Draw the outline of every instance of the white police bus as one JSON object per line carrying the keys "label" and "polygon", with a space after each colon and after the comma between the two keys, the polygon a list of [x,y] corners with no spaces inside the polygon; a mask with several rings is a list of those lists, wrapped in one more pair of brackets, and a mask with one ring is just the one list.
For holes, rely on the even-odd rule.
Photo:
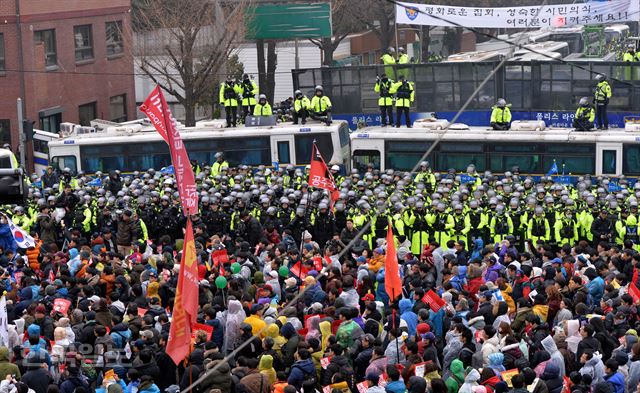
{"label": "white police bus", "polygon": [[447,121],[430,121],[426,119],[414,123],[413,129],[373,127],[356,131],[351,136],[352,168],[363,169],[370,163],[380,169],[411,170],[434,142],[442,136],[441,140],[427,158],[433,170],[444,172],[451,168],[461,171],[473,163],[479,171],[489,170],[495,173],[503,173],[517,166],[522,174],[547,174],[555,161],[560,171],[573,175],[586,174],[640,176],[640,124],[627,124],[628,132],[623,129],[587,132],[578,132],[568,128],[545,128],[544,123],[540,122],[541,130],[530,129],[519,131],[515,130],[507,131],[496,131],[483,127],[470,127],[456,123],[446,132],[442,131]]}
{"label": "white police bus", "polygon": [[58,134],[36,129],[33,129],[33,153],[34,173],[39,176],[44,173],[49,165],[49,152],[48,143],[59,138]]}
{"label": "white police bus", "polygon": [[[335,120],[330,126],[311,121],[305,125],[296,125],[285,123],[267,127],[252,127],[224,128],[224,120],[200,121],[195,127],[180,128],[180,133],[191,159],[203,164],[213,164],[216,152],[223,152],[230,166],[243,165],[255,166],[260,165],[305,165],[310,163],[312,143],[315,139],[326,162],[339,165],[347,171],[350,167],[350,144],[348,122]],[[81,171],[86,173],[105,172],[116,170],[123,172],[143,171],[151,168],[158,169],[171,165],[169,148],[151,124],[144,120],[112,125],[97,121],[92,123],[98,127],[82,127],[67,123],[61,125],[63,138],[49,142],[49,155],[52,165],[57,169],[69,168],[74,173]]]}

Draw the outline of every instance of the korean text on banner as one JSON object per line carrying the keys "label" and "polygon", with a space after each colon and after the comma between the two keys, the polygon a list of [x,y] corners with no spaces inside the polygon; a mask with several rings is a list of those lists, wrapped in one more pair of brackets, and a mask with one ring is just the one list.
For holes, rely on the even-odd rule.
{"label": "korean text on banner", "polygon": [[401,24],[440,26],[461,26],[473,28],[529,28],[556,27],[637,21],[640,7],[638,0],[613,0],[604,2],[593,2],[582,4],[569,4],[522,7],[461,7],[411,3],[404,2],[396,4],[396,23]]}
{"label": "korean text on banner", "polygon": [[146,114],[158,132],[169,146],[180,197],[185,215],[193,215],[198,213],[198,196],[193,172],[186,148],[182,140],[174,119],[170,111],[163,94],[158,85],[151,93],[140,107],[139,110]]}

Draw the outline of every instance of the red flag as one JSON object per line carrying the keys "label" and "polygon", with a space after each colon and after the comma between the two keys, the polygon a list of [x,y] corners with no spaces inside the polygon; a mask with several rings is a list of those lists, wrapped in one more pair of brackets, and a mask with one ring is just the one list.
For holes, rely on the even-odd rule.
{"label": "red flag", "polygon": [[432,290],[428,290],[430,291],[426,292],[422,299],[423,302],[429,305],[431,309],[435,312],[437,312],[446,304],[445,301]]}
{"label": "red flag", "polygon": [[637,285],[638,277],[638,268],[636,267],[634,267],[633,272],[633,274],[631,282],[632,284]]}
{"label": "red flag", "polygon": [[640,290],[634,283],[630,283],[628,288],[628,292],[631,297],[632,297],[634,304],[638,304],[639,301],[640,303]]}
{"label": "red flag", "polygon": [[389,222],[387,234],[387,249],[385,261],[385,289],[390,298],[391,302],[402,295],[402,285],[399,272],[399,269],[392,228]]}
{"label": "red flag", "polygon": [[184,144],[181,139],[181,137],[161,89],[158,85],[150,94],[139,109],[148,116],[151,121],[158,132],[169,146],[170,151],[180,198],[185,215],[190,215],[197,214],[198,210],[198,195],[195,183],[195,179],[189,158]]}
{"label": "red flag", "polygon": [[185,231],[185,235],[177,287],[174,304],[173,317],[170,329],[170,333],[166,351],[177,366],[188,354],[190,349],[191,339],[192,325],[197,322],[198,298],[199,294],[198,269],[193,231],[191,220],[188,216]]}
{"label": "red flag", "polygon": [[49,272],[49,276],[48,280],[51,284],[52,283],[55,281],[55,275],[53,271],[53,270],[52,268]]}
{"label": "red flag", "polygon": [[336,186],[334,179],[319,151],[319,150],[314,140],[312,147],[312,153],[308,183],[310,186],[324,189],[330,192],[332,203],[339,198],[339,191]]}

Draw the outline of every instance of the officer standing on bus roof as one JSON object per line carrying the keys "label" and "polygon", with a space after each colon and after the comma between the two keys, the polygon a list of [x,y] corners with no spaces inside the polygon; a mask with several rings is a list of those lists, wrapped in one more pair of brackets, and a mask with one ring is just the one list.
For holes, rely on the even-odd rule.
{"label": "officer standing on bus roof", "polygon": [[[393,96],[390,92],[393,81],[389,79],[386,74],[382,74],[381,77],[378,77],[374,88],[374,91],[379,94],[380,98],[379,97],[378,104],[380,109],[381,117],[381,124],[384,128],[387,124],[392,125],[394,124],[393,115]],[[388,124],[387,121],[387,116],[388,118]]]}
{"label": "officer standing on bus roof", "polygon": [[381,58],[381,62],[385,65],[384,69],[386,74],[389,78],[394,79],[394,67],[392,66],[395,66],[397,62],[394,56],[395,52],[394,48],[390,47],[389,47],[386,52]]}
{"label": "officer standing on bus roof", "polygon": [[239,85],[235,83],[231,77],[227,77],[226,81],[221,84],[219,95],[219,103],[225,107],[226,119],[226,127],[237,126],[238,97],[242,93],[242,89]]}
{"label": "officer standing on bus roof", "polygon": [[410,61],[409,62],[409,57],[406,53],[405,49],[401,47],[398,50],[399,53],[397,63],[398,64],[397,71],[398,77],[401,75],[405,77],[405,79],[408,79],[409,73],[408,65]]}
{"label": "officer standing on bus roof", "polygon": [[492,108],[490,123],[491,127],[495,130],[509,130],[512,117],[509,106],[507,104],[505,99],[501,98],[497,100],[497,104]]}
{"label": "officer standing on bus roof", "polygon": [[595,90],[594,98],[596,107],[596,122],[599,129],[603,130],[607,130],[609,125],[607,111],[608,104],[612,94],[611,88],[609,84],[606,79],[606,76],[602,74],[598,74],[596,77],[597,84]]}
{"label": "officer standing on bus roof", "polygon": [[589,131],[594,127],[595,112],[589,101],[588,97],[582,97],[579,103],[580,105],[575,113],[575,117],[573,123],[573,127],[578,131]]}
{"label": "officer standing on bus roof", "polygon": [[243,119],[243,123],[247,116],[253,114],[254,108],[256,104],[256,100],[255,97],[259,92],[257,84],[252,80],[250,79],[248,74],[243,74],[243,81],[239,84],[242,89],[242,97]]}
{"label": "officer standing on bus roof", "polygon": [[405,119],[405,123],[408,129],[412,127],[410,117],[410,108],[411,104],[414,100],[414,91],[413,84],[410,82],[405,80],[404,76],[400,75],[398,82],[393,83],[390,91],[392,94],[396,94],[396,127],[400,128],[402,114],[404,111]]}

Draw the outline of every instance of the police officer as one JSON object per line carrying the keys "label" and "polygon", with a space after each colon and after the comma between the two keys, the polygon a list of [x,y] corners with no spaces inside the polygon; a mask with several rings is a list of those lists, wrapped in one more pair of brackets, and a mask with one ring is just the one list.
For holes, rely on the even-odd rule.
{"label": "police officer", "polygon": [[[386,74],[382,74],[377,80],[374,89],[375,92],[379,94],[379,98],[378,103],[380,109],[381,117],[381,126],[392,125],[394,121],[393,120],[393,97],[390,92],[393,81],[389,79]],[[387,116],[388,118],[388,124],[387,122]]]}
{"label": "police officer", "polygon": [[404,112],[405,122],[407,128],[412,128],[410,117],[410,107],[414,100],[414,88],[412,83],[405,80],[404,76],[400,75],[398,82],[392,83],[390,92],[396,95],[396,127],[399,128],[401,124],[401,118]]}
{"label": "police officer", "polygon": [[394,66],[396,65],[395,52],[394,48],[390,47],[389,47],[386,52],[381,58],[381,62],[385,65],[384,70],[385,68],[385,73],[389,78],[394,79]]}
{"label": "police officer", "polygon": [[595,112],[589,101],[588,97],[582,97],[579,102],[579,106],[576,111],[575,116],[573,123],[573,127],[578,131],[590,131],[594,126]]}
{"label": "police officer", "polygon": [[634,45],[629,45],[627,50],[623,55],[623,57],[622,61],[625,62],[632,62],[636,61],[636,54]]}
{"label": "police officer", "polygon": [[322,85],[315,86],[315,94],[310,103],[311,118],[320,121],[325,122],[328,127],[332,122],[331,112],[332,106],[330,99],[324,95],[324,91]]}
{"label": "police officer", "polygon": [[242,88],[232,80],[229,76],[226,81],[221,84],[219,95],[219,103],[225,107],[226,119],[226,127],[237,127],[238,96],[242,93]]}
{"label": "police officer", "polygon": [[612,95],[611,87],[606,79],[606,76],[602,74],[598,74],[596,77],[597,84],[595,88],[594,99],[595,97],[596,113],[596,122],[599,129],[603,130],[607,130],[609,125],[608,118],[607,109],[609,101]]}
{"label": "police officer", "polygon": [[397,71],[398,77],[401,75],[405,77],[405,79],[407,79],[409,74],[409,70],[408,65],[409,61],[409,57],[406,53],[405,49],[401,47],[398,50],[399,54],[397,62],[398,66],[398,70]]}
{"label": "police officer", "polygon": [[492,109],[491,117],[490,122],[491,127],[495,130],[509,130],[512,117],[511,114],[510,109],[507,104],[505,99],[500,98]]}
{"label": "police officer", "polygon": [[296,90],[294,93],[295,96],[293,104],[293,124],[298,124],[298,119],[301,119],[301,124],[306,124],[306,119],[309,115],[310,101],[300,90]]}
{"label": "police officer", "polygon": [[215,155],[216,162],[211,166],[211,176],[214,177],[221,174],[222,170],[222,167],[229,167],[229,163],[225,160],[224,155],[222,152],[217,152]]}
{"label": "police officer", "polygon": [[242,82],[240,83],[240,87],[242,90],[242,99],[243,117],[243,121],[245,121],[246,117],[254,112],[254,106],[256,105],[256,101],[255,97],[258,93],[258,87],[256,83],[251,79],[250,79],[248,74],[244,74]]}
{"label": "police officer", "polygon": [[265,94],[260,94],[258,103],[255,107],[253,112],[253,116],[272,116],[273,114],[271,106],[268,102]]}

